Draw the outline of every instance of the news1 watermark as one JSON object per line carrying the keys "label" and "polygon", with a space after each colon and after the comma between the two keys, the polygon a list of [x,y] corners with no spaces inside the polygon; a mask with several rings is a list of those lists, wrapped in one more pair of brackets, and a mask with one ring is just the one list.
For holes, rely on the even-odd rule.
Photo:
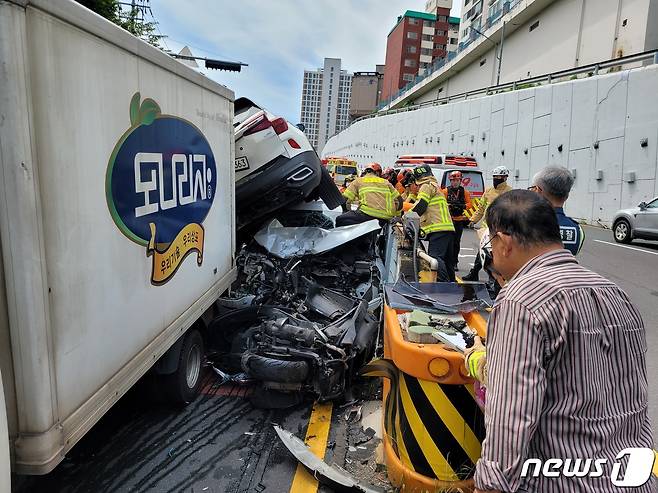
{"label": "news1 watermark", "polygon": [[[641,486],[648,482],[652,474],[658,476],[658,452],[648,448],[626,448],[619,453],[612,464],[610,479],[613,485],[621,487],[636,487]],[[551,458],[544,461],[540,459],[529,459],[524,462],[520,477],[561,477],[602,477],[609,460],[604,458],[594,459],[565,459]],[[622,461],[627,458],[625,467]]]}

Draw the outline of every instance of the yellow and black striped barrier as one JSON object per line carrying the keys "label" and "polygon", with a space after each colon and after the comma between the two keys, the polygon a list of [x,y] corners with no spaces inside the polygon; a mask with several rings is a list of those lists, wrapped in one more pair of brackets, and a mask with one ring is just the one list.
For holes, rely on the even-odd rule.
{"label": "yellow and black striped barrier", "polygon": [[[469,492],[473,490],[473,476],[484,436],[484,416],[475,399],[473,382],[464,366],[464,356],[439,344],[422,344],[410,342],[404,339],[396,311],[385,305],[384,348],[384,359],[374,361],[362,369],[362,375],[384,377],[383,414],[384,450],[388,476],[392,484],[406,492]],[[478,313],[464,314],[465,321],[482,337],[486,334],[486,322]]]}
{"label": "yellow and black striped barrier", "polygon": [[380,359],[366,366],[363,371],[363,375],[385,377],[390,383],[384,406],[384,429],[393,451],[403,465],[418,474],[442,484],[446,488],[467,487],[471,484],[463,482],[473,476],[475,465],[480,455],[482,441],[484,437],[484,416],[474,398],[472,386],[441,384],[420,379],[402,372],[391,360]]}

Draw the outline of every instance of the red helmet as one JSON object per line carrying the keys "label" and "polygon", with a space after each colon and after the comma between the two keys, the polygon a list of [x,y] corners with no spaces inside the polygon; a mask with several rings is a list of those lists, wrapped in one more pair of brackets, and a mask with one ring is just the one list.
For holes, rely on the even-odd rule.
{"label": "red helmet", "polygon": [[449,178],[450,180],[455,179],[462,179],[462,175],[461,171],[455,170],[456,171],[452,171],[449,175]]}
{"label": "red helmet", "polygon": [[374,163],[370,163],[364,168],[364,172],[366,172],[369,170],[375,173],[376,175],[381,176],[382,172],[382,168],[380,164],[373,162]]}
{"label": "red helmet", "polygon": [[388,167],[384,169],[383,174],[390,176],[394,174],[395,170],[391,167]]}

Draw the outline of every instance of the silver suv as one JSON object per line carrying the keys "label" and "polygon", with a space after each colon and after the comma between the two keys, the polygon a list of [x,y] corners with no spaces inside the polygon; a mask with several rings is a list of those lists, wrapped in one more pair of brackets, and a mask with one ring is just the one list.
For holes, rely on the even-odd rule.
{"label": "silver suv", "polygon": [[658,196],[649,202],[641,202],[638,207],[627,209],[622,209],[615,214],[613,221],[613,230],[615,241],[622,243],[628,243],[635,239],[639,239],[658,240]]}

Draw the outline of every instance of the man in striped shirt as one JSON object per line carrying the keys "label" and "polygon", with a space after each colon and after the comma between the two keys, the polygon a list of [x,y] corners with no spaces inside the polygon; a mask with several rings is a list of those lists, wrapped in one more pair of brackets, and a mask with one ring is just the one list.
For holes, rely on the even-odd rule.
{"label": "man in striped shirt", "polygon": [[[474,478],[477,491],[527,492],[534,493],[609,492],[628,491],[649,493],[657,491],[656,477],[651,476],[642,486],[622,489],[613,482],[623,480],[625,473],[613,470],[619,453],[628,448],[654,448],[648,415],[645,332],[641,316],[623,291],[613,283],[580,266],[574,256],[563,248],[556,216],[550,203],[536,193],[524,190],[515,190],[502,195],[488,208],[486,220],[490,230],[493,266],[508,282],[499,295],[489,320],[487,354],[488,360],[488,385],[485,411],[486,435]],[[531,458],[550,474],[545,474],[523,464]],[[597,476],[596,460],[603,473]],[[574,468],[581,472],[577,475],[570,474]]]}

